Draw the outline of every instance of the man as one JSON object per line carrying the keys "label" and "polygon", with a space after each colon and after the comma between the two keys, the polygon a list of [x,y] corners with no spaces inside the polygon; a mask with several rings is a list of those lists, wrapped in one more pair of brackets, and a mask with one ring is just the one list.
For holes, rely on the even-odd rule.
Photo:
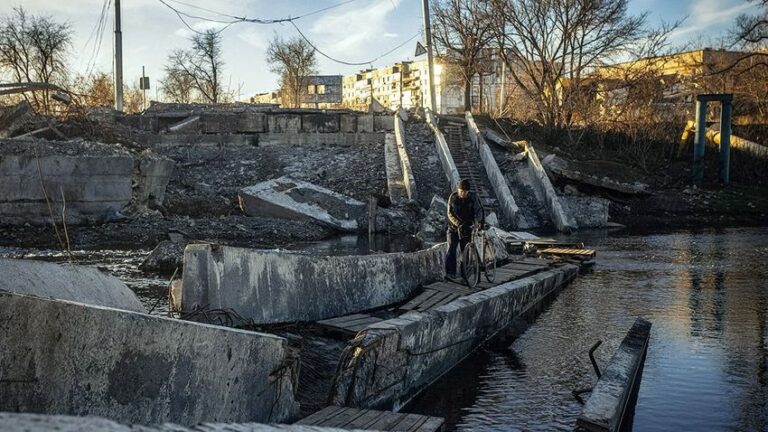
{"label": "man", "polygon": [[483,213],[483,208],[475,194],[470,192],[470,184],[469,180],[465,179],[459,182],[457,191],[451,194],[448,200],[447,207],[448,227],[447,232],[448,250],[445,263],[446,278],[456,278],[456,248],[459,247],[459,254],[470,241],[473,223],[482,223],[484,218]]}

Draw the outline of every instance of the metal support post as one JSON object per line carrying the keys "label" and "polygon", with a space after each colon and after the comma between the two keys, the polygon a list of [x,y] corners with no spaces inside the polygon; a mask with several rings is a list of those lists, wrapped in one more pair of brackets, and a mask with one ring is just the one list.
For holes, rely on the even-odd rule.
{"label": "metal support post", "polygon": [[706,130],[707,101],[696,100],[696,128],[694,140],[693,173],[693,177],[694,183],[700,183],[703,179],[703,161],[705,150]]}
{"label": "metal support post", "polygon": [[731,141],[731,131],[732,101],[723,101],[722,105],[720,121],[720,178],[722,183],[726,185],[729,184],[730,147]]}

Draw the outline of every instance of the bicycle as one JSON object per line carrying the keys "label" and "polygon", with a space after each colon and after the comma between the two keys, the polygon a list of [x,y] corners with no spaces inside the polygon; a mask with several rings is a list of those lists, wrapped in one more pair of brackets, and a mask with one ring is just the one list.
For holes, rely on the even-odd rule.
{"label": "bicycle", "polygon": [[[461,262],[462,276],[469,287],[474,288],[480,281],[481,264],[487,281],[492,284],[495,280],[496,260],[495,250],[492,243],[488,238],[485,230],[477,223],[472,230],[470,240],[464,248],[461,255]],[[478,251],[478,242],[482,253],[482,257]]]}

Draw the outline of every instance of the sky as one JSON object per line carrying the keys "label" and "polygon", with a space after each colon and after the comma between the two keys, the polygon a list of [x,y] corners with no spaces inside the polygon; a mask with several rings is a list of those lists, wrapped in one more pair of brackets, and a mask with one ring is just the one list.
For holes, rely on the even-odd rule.
{"label": "sky", "polygon": [[[227,19],[200,8],[235,16],[268,19],[295,17],[330,6],[336,7],[296,20],[296,24],[318,49],[333,58],[352,63],[371,62],[370,66],[377,67],[413,59],[416,43],[421,37],[422,19],[421,0],[165,0],[168,4],[181,11],[222,20]],[[156,84],[171,49],[188,47],[192,33],[176,14],[159,0],[121,0],[125,83],[138,83],[143,65],[151,81],[150,97],[155,98]],[[109,11],[99,50],[97,24],[104,4],[115,0],[4,0],[0,6],[0,14],[8,14],[14,6],[20,5],[29,11],[53,16],[56,20],[69,22],[74,30],[69,66],[75,73],[83,74],[89,71],[112,71],[113,5]],[[647,13],[650,24],[684,20],[673,35],[672,42],[685,48],[715,47],[731,26],[738,15],[752,11],[756,4],[744,0],[630,0],[630,14]],[[269,42],[277,35],[284,38],[296,36],[297,32],[289,23],[272,24],[238,23],[223,31],[224,84],[233,91],[238,99],[246,99],[254,94],[275,90],[278,76],[270,72],[265,57]],[[318,73],[323,74],[349,74],[368,67],[343,65],[318,55]],[[188,18],[188,23],[197,31],[223,25]],[[381,56],[402,44],[400,48]]]}

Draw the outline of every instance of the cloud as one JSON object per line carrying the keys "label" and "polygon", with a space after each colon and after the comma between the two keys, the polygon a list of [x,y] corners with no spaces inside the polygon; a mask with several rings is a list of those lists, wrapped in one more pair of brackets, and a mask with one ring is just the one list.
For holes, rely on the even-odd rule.
{"label": "cloud", "polygon": [[356,61],[376,56],[371,53],[378,53],[382,46],[380,42],[382,38],[390,39],[395,38],[400,34],[391,31],[393,26],[389,21],[401,0],[377,0],[372,4],[354,8],[350,8],[339,13],[329,13],[316,20],[310,31],[312,37],[316,38],[316,44],[322,50],[333,56],[337,56]]}
{"label": "cloud", "polygon": [[693,34],[709,32],[713,33],[720,30],[725,26],[731,25],[735,17],[748,11],[749,9],[754,8],[755,4],[747,2],[730,0],[696,0],[691,3],[688,16],[683,26],[676,30],[670,37],[676,39],[683,37],[689,37]]}

